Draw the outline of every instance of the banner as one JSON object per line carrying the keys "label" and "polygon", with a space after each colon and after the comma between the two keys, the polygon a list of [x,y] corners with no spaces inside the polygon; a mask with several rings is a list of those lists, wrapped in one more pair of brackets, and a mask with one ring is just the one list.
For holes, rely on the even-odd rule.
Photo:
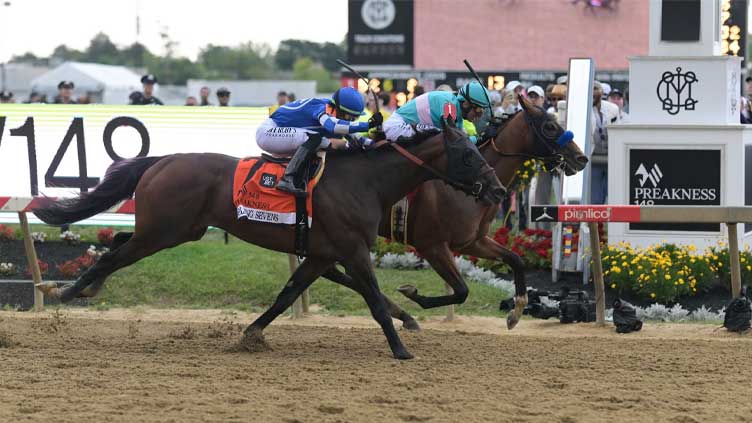
{"label": "banner", "polygon": [[348,0],[348,16],[347,53],[349,63],[356,65],[413,65],[413,16],[414,4],[412,0]]}
{"label": "banner", "polygon": [[[721,205],[722,154],[720,149],[701,149],[631,148],[629,152],[629,204],[638,205]],[[716,232],[720,231],[720,225],[711,223],[631,223],[628,227],[632,230],[673,231],[697,231]]]}
{"label": "banner", "polygon": [[44,195],[52,197],[71,196],[92,188],[102,179],[108,166],[116,160],[138,156],[156,156],[177,153],[219,153],[240,157],[261,154],[255,142],[256,127],[268,116],[268,108],[172,107],[87,105],[0,104],[0,196],[25,197]]}
{"label": "banner", "polygon": [[203,152],[221,153],[241,157],[260,153],[255,141],[255,132],[258,124],[267,118],[267,108],[171,107],[113,106],[97,105],[74,106],[66,105],[25,105],[3,104],[0,108],[0,196],[69,196],[95,186],[113,161],[138,156],[156,156],[176,153]]}

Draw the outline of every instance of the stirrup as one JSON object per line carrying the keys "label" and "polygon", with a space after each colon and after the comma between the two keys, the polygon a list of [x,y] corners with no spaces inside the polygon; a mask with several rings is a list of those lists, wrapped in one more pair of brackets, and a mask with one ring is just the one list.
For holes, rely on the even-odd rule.
{"label": "stirrup", "polygon": [[284,176],[277,185],[275,189],[292,194],[297,197],[307,197],[308,194],[306,189],[295,186],[294,182]]}

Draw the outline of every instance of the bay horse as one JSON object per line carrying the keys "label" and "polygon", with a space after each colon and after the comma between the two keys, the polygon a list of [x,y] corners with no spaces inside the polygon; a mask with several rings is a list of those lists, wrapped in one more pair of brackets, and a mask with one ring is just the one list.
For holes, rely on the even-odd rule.
{"label": "bay horse", "polygon": [[[360,154],[329,152],[326,169],[313,194],[313,224],[310,230],[308,256],[292,275],[272,306],[245,329],[240,345],[252,350],[263,341],[263,330],[280,314],[318,277],[334,268],[335,263],[342,263],[349,277],[349,286],[363,296],[374,318],[382,328],[394,357],[398,359],[409,359],[413,357],[402,343],[394,327],[384,298],[379,289],[370,257],[370,248],[375,241],[383,211],[423,183],[434,178],[441,178],[487,205],[498,204],[504,193],[504,188],[475,145],[460,131],[445,124],[443,133],[402,145],[398,143]],[[92,191],[73,198],[47,202],[34,210],[35,215],[47,224],[60,225],[72,223],[102,212],[136,193],[135,233],[120,233],[115,236],[112,250],[104,255],[72,284],[41,283],[39,289],[66,302],[78,296],[95,296],[109,275],[163,249],[201,239],[209,226],[221,228],[241,239],[268,249],[288,253],[295,252],[294,226],[239,220],[233,201],[233,178],[239,159],[221,154],[175,154],[167,156],[126,159],[112,164],[99,185]]]}
{"label": "bay horse", "polygon": [[[500,260],[509,265],[513,272],[515,287],[515,308],[507,315],[507,326],[510,330],[517,324],[527,303],[527,297],[523,263],[520,257],[488,236],[490,226],[499,207],[484,205],[449,187],[439,179],[424,183],[419,187],[411,204],[406,228],[407,240],[453,290],[453,294],[435,297],[422,296],[414,286],[404,285],[398,291],[424,308],[431,308],[464,302],[468,295],[469,290],[455,263],[453,252],[494,260]],[[523,95],[518,97],[523,110],[512,117],[498,132],[495,137],[482,142],[479,149],[504,186],[510,186],[516,170],[527,159],[537,159],[546,163],[548,169],[560,168],[568,175],[573,175],[584,168],[589,161],[574,141],[560,147],[556,142],[564,131],[555,118],[531,103]],[[419,325],[411,315],[387,298],[391,316],[400,320],[406,329],[419,330]],[[391,237],[390,206],[382,212],[383,218],[379,228],[379,234],[384,237]],[[323,276],[347,287],[352,284],[347,275],[333,269]]]}

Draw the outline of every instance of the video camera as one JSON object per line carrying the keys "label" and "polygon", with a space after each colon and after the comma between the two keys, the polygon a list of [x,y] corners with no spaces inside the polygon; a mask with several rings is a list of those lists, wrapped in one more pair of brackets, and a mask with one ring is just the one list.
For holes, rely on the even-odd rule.
{"label": "video camera", "polygon": [[[567,287],[563,287],[558,293],[552,293],[535,289],[528,289],[527,293],[528,297],[528,303],[522,313],[540,319],[548,319],[552,317],[558,317],[561,323],[585,322],[590,322],[595,321],[595,301],[589,299],[587,292],[583,291],[574,291]],[[514,299],[509,299],[501,302],[500,307],[500,311],[508,311],[514,309]],[[558,308],[547,304],[540,299],[544,297],[559,302]]]}

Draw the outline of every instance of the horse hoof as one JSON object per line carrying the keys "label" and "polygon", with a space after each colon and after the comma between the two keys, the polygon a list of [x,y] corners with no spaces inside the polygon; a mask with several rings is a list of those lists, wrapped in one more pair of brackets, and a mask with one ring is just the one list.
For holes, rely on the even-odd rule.
{"label": "horse hoof", "polygon": [[412,319],[403,322],[403,328],[410,331],[421,331],[421,328],[416,320]]}
{"label": "horse hoof", "polygon": [[394,353],[394,358],[400,360],[409,360],[415,358],[412,354],[405,350],[402,350],[404,351]]}
{"label": "horse hoof", "polygon": [[416,293],[418,292],[417,288],[411,285],[403,285],[399,287],[396,290],[405,296],[409,298],[411,298],[418,294]]}
{"label": "horse hoof", "polygon": [[35,287],[41,291],[45,295],[51,298],[59,299],[62,294],[62,290],[65,285],[63,284],[59,284],[56,282],[43,282],[35,285]]}
{"label": "horse hoof", "polygon": [[514,312],[510,312],[507,317],[507,326],[508,330],[512,330],[519,322],[519,318]]}
{"label": "horse hoof", "polygon": [[272,348],[268,345],[262,332],[258,331],[246,332],[235,347],[230,349],[233,352],[249,352],[254,353],[259,352],[272,351]]}

